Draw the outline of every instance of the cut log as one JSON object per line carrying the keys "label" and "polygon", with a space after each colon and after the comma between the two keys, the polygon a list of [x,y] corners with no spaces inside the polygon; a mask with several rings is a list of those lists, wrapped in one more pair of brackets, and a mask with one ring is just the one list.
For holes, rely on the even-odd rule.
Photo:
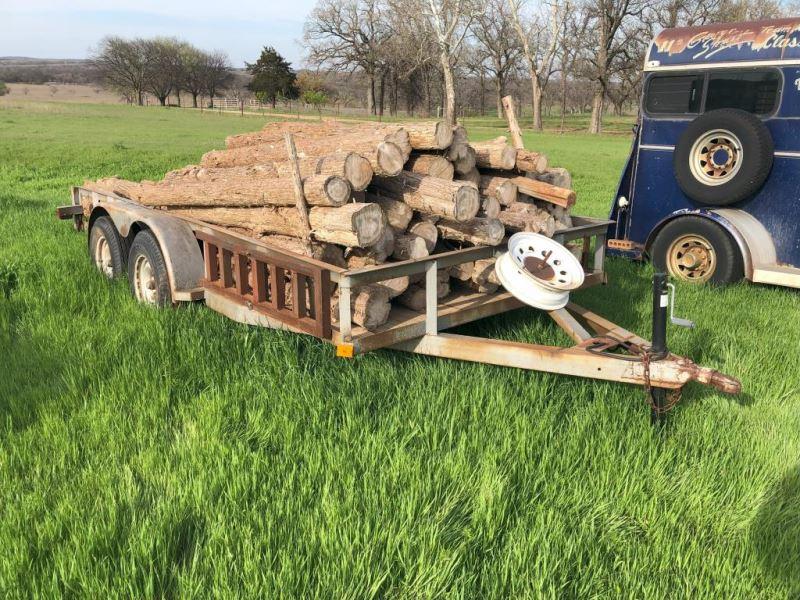
{"label": "cut log", "polygon": [[484,142],[474,143],[472,145],[476,153],[476,163],[479,168],[487,168],[505,170],[515,169],[517,150],[508,144],[505,137],[500,137],[493,140]]}
{"label": "cut log", "polygon": [[298,238],[281,235],[275,235],[259,236],[250,230],[249,237],[258,237],[266,243],[294,253],[313,258],[317,260],[345,268],[347,264],[344,259],[343,250],[338,246],[328,243],[313,241],[311,243],[311,253],[307,251],[306,246],[302,240]]}
{"label": "cut log", "polygon": [[[377,285],[368,285],[355,289],[351,296],[351,315],[352,321],[368,330],[376,329],[387,322],[391,309],[391,305],[389,301],[390,295],[387,288]],[[339,298],[338,293],[331,303],[331,316],[334,323],[339,323]]]}
{"label": "cut log", "polygon": [[[200,180],[172,180],[164,182],[143,181],[139,183],[113,178],[103,179],[85,184],[89,189],[104,190],[132,200],[145,206],[168,207],[174,206],[185,207],[198,206],[231,207],[280,206],[294,206],[296,201],[293,180],[289,178],[269,176],[259,176],[254,174],[248,177],[217,178],[210,181]],[[313,206],[341,206],[350,199],[351,191],[349,183],[340,176],[314,175],[303,180],[303,189],[307,203]]]}
{"label": "cut log", "polygon": [[347,260],[352,256],[360,257],[371,261],[375,264],[380,264],[386,261],[394,251],[395,237],[394,228],[386,226],[378,241],[366,248],[349,248],[346,253]]}
{"label": "cut log", "polygon": [[[373,173],[372,167],[367,159],[353,152],[340,152],[316,158],[298,159],[301,175],[304,179],[314,175],[330,175],[343,177],[348,181],[354,191],[364,190],[372,179]],[[164,181],[193,180],[209,181],[234,179],[238,177],[291,177],[291,164],[286,161],[276,161],[257,165],[236,167],[212,167],[190,166],[170,172],[165,176]]]}
{"label": "cut log", "polygon": [[454,265],[450,270],[451,277],[459,281],[465,281],[470,280],[475,269],[475,261]]}
{"label": "cut log", "polygon": [[426,175],[448,180],[453,180],[454,174],[454,165],[446,158],[442,156],[431,154],[413,154],[405,166],[405,170],[421,175]]}
{"label": "cut log", "polygon": [[517,200],[518,188],[512,181],[507,178],[488,175],[480,176],[479,189],[482,195],[495,197],[502,206],[509,206]]}
{"label": "cut log", "polygon": [[546,201],[567,208],[573,206],[576,199],[576,195],[574,191],[564,188],[557,187],[546,183],[529,178],[518,176],[510,180],[517,185],[519,193],[524,194],[536,199]]}
{"label": "cut log", "polygon": [[380,194],[397,200],[401,200],[418,212],[451,218],[460,221],[467,221],[473,218],[479,210],[480,202],[477,188],[461,182],[452,182],[430,177],[422,176],[405,171],[397,177],[391,178],[378,176],[373,179],[373,187],[380,190]]}
{"label": "cut log", "polygon": [[555,221],[551,215],[512,210],[506,210],[500,212],[499,219],[507,229],[513,232],[519,232],[523,231],[527,232],[540,233],[551,238],[555,231]]}
{"label": "cut log", "polygon": [[480,185],[481,175],[477,168],[473,168],[472,170],[464,173],[460,173],[456,176],[456,180],[469,182],[477,187]]}
{"label": "cut log", "polygon": [[393,258],[399,261],[423,258],[429,255],[425,240],[422,237],[411,234],[401,234],[396,236],[394,248]]}
{"label": "cut log", "polygon": [[[426,305],[426,297],[424,285],[417,283],[410,285],[408,289],[396,299],[398,302],[409,309],[419,312],[425,311]],[[441,299],[447,296],[450,292],[449,278],[446,274],[442,277],[437,276],[437,299]]]}
{"label": "cut log", "polygon": [[547,169],[548,163],[547,157],[543,154],[527,150],[518,150],[517,153],[515,165],[516,170],[522,173],[542,173]]}
{"label": "cut log", "polygon": [[367,193],[365,197],[366,201],[376,203],[381,207],[385,214],[389,225],[393,228],[399,231],[405,231],[413,217],[413,209],[404,202],[385,197],[379,194]]}
{"label": "cut log", "polygon": [[573,189],[572,177],[568,170],[563,168],[551,168],[536,174],[535,179],[558,187],[569,189]]}
{"label": "cut log", "polygon": [[501,206],[496,197],[488,196],[482,196],[481,201],[481,208],[478,215],[480,217],[496,219],[501,210]]}
{"label": "cut log", "polygon": [[[407,158],[398,146],[390,142],[339,136],[310,140],[297,140],[299,159],[315,158],[341,152],[355,153],[367,159],[375,172],[390,176],[398,174]],[[225,150],[208,152],[202,156],[201,163],[202,167],[229,167],[246,166],[285,161],[285,152],[279,143],[271,143],[232,148]]]}
{"label": "cut log", "polygon": [[476,218],[470,221],[464,222],[458,222],[453,220],[445,219],[440,220],[437,225],[440,236],[446,239],[471,243],[477,245],[485,245],[494,246],[501,243],[505,235],[505,230],[502,222],[498,219]]}
{"label": "cut log", "polygon": [[[379,282],[375,284],[386,289],[391,299],[403,293],[409,286],[409,276],[402,276]],[[368,268],[383,263],[383,261],[377,261],[372,258],[365,256],[359,256],[354,254],[348,257],[346,264],[347,268],[351,270],[357,269]]]}
{"label": "cut log", "polygon": [[465,128],[459,125],[453,128],[453,141],[446,153],[446,157],[453,163],[455,172],[461,174],[468,173],[475,168],[475,150],[470,146]]}
{"label": "cut log", "polygon": [[473,271],[470,278],[477,286],[500,285],[500,282],[495,272],[495,258],[491,258],[487,259],[480,259],[475,261]]}
{"label": "cut log", "polygon": [[409,136],[412,148],[416,150],[440,150],[448,148],[453,141],[453,131],[452,127],[443,121],[423,123],[408,123],[403,125]]}
{"label": "cut log", "polygon": [[[312,207],[309,212],[309,218],[312,230],[312,237],[317,240],[346,246],[367,247],[377,242],[383,234],[385,227],[383,214],[379,206],[372,204],[351,203],[338,208]],[[239,227],[252,230],[258,233],[270,233],[298,237],[302,237],[302,227],[296,209],[279,207],[275,208],[194,208],[174,209],[174,213],[217,225]]]}
{"label": "cut log", "polygon": [[421,237],[424,241],[429,254],[433,253],[435,247],[438,240],[438,232],[435,223],[421,219],[412,223],[408,228],[408,233]]}

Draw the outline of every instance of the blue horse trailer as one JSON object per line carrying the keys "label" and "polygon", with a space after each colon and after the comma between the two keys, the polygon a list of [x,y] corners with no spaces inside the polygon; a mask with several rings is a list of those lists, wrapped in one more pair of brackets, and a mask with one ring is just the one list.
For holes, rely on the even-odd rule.
{"label": "blue horse trailer", "polygon": [[635,258],[649,256],[657,267],[684,281],[726,283],[743,279],[800,288],[800,18],[744,23],[724,24],[663,30],[651,43],[646,59],[641,106],[630,156],[621,178],[610,217],[614,222],[608,233],[609,252]]}

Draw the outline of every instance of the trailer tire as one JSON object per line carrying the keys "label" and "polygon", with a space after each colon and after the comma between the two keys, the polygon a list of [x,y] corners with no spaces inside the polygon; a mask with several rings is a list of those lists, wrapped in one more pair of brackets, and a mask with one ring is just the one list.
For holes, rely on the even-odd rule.
{"label": "trailer tire", "polygon": [[159,307],[164,307],[172,304],[171,291],[166,263],[158,241],[151,231],[145,229],[136,234],[130,249],[128,261],[128,276],[132,295],[141,303]]}
{"label": "trailer tire", "polygon": [[90,258],[98,270],[109,279],[119,278],[126,270],[126,249],[124,241],[113,222],[108,216],[100,216],[92,222],[88,238],[88,250]]}
{"label": "trailer tire", "polygon": [[738,282],[744,278],[743,258],[734,240],[723,227],[707,218],[692,216],[684,216],[667,223],[657,235],[650,249],[650,256],[656,269],[665,272],[682,281],[700,284],[706,282],[719,285]]}
{"label": "trailer tire", "polygon": [[673,163],[675,176],[681,190],[691,199],[703,205],[724,206],[738,203],[751,197],[762,187],[772,168],[774,148],[772,137],[763,122],[753,114],[739,109],[719,109],[710,111],[698,117],[688,125],[675,148]]}

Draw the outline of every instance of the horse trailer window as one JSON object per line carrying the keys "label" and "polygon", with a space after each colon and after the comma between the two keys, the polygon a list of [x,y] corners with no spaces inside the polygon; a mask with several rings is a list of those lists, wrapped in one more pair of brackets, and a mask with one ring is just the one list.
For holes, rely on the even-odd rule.
{"label": "horse trailer window", "polygon": [[773,112],[777,104],[780,88],[780,74],[774,70],[764,71],[734,71],[710,73],[706,97],[705,111],[723,108],[735,108],[759,115],[764,115]]}
{"label": "horse trailer window", "polygon": [[646,98],[645,107],[647,112],[653,114],[696,114],[700,112],[702,92],[704,81],[704,76],[700,74],[692,75],[661,75],[652,77],[649,81]]}

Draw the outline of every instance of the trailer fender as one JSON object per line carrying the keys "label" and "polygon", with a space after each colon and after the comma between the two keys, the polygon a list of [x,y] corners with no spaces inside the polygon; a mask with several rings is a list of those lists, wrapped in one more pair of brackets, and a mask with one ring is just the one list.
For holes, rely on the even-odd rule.
{"label": "trailer fender", "polygon": [[176,301],[188,301],[201,299],[203,295],[202,281],[204,277],[204,264],[200,247],[191,227],[184,221],[147,208],[124,202],[114,202],[95,207],[90,216],[90,224],[98,215],[105,214],[111,218],[122,236],[130,243],[135,235],[144,228],[150,230],[158,241],[166,263],[172,298]]}
{"label": "trailer fender", "polygon": [[776,253],[772,237],[758,220],[747,212],[738,209],[726,208],[716,208],[714,209],[683,209],[670,214],[659,222],[650,233],[645,244],[645,249],[649,252],[652,244],[658,234],[665,225],[678,218],[689,215],[703,217],[715,222],[726,230],[734,240],[741,253],[743,260],[745,279],[752,280],[754,270],[762,266],[772,265],[776,264]]}

